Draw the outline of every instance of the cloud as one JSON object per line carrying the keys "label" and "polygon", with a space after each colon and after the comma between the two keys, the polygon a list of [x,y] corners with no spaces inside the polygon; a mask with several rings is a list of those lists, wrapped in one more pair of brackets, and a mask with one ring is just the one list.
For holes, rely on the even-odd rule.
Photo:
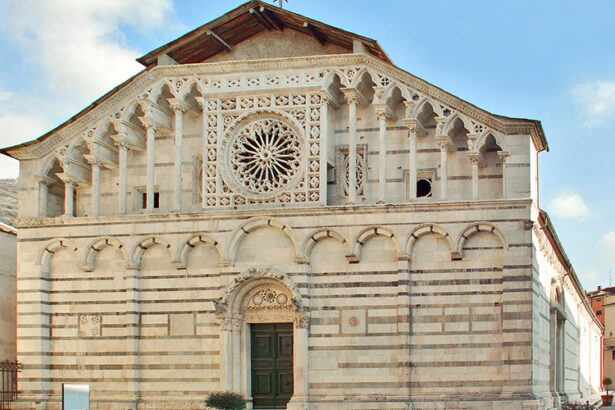
{"label": "cloud", "polygon": [[614,252],[615,252],[615,230],[604,235],[603,240],[603,241],[608,248]]}
{"label": "cloud", "polygon": [[582,197],[577,194],[573,194],[569,195],[562,195],[553,199],[549,204],[549,209],[553,212],[555,216],[565,219],[570,219],[581,218],[589,214],[589,210]]}
{"label": "cloud", "polygon": [[[25,0],[4,2],[0,0],[0,42],[10,46],[0,52],[0,60],[11,61],[11,75],[16,76],[0,85],[0,148],[36,138],[67,119],[88,104],[144,68],[134,60],[143,53],[129,43],[124,33],[129,30],[134,33],[155,29],[167,30],[180,25],[174,21],[173,0],[106,0],[102,1],[62,0],[45,1],[35,0]],[[17,176],[16,161],[4,158],[0,162],[0,178]]]}
{"label": "cloud", "polygon": [[579,113],[588,127],[600,126],[604,124],[607,120],[615,117],[615,81],[596,81],[577,84],[573,87],[571,92],[573,99],[579,110]]}
{"label": "cloud", "polygon": [[55,92],[64,95],[73,95],[92,99],[102,94],[142,68],[134,59],[141,54],[137,49],[128,45],[122,30],[126,25],[142,29],[158,27],[164,24],[168,16],[172,14],[173,5],[171,0],[111,0],[99,1],[65,0],[46,1],[34,0],[22,0],[9,6],[10,15],[4,18],[5,31],[12,34],[30,63],[38,66],[44,77],[42,83]]}

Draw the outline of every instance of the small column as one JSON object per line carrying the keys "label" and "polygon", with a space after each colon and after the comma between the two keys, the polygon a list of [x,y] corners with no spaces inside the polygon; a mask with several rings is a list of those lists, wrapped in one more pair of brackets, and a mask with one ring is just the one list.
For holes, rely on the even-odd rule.
{"label": "small column", "polygon": [[126,143],[121,142],[116,144],[119,150],[119,175],[120,179],[119,184],[119,210],[121,215],[125,215],[127,212],[127,167],[128,151],[128,147]]}
{"label": "small column", "polygon": [[95,160],[89,162],[91,163],[92,171],[92,216],[96,217],[100,216],[100,174],[102,163]]}
{"label": "small column", "polygon": [[232,344],[233,340],[232,333],[232,319],[229,317],[223,316],[225,317],[218,317],[220,324],[220,390],[227,390],[231,391],[233,388],[232,375],[233,377],[233,353]]}
{"label": "small column", "polygon": [[63,217],[75,217],[74,203],[74,199],[75,189],[77,185],[75,181],[66,177],[63,179],[65,186],[65,190],[64,207],[65,211]]}
{"label": "small column", "polygon": [[447,160],[448,146],[448,142],[446,137],[437,139],[437,144],[440,150],[441,179],[440,182],[441,192],[440,196],[442,200],[447,198]]}
{"label": "small column", "polygon": [[357,139],[356,130],[356,113],[357,99],[355,94],[346,94],[345,96],[346,100],[349,105],[349,145],[348,149],[349,167],[348,190],[348,199],[349,203],[354,204],[356,203],[356,191],[357,181],[356,177],[357,167],[357,158],[356,143]]}
{"label": "small column", "polygon": [[386,112],[381,111],[377,113],[379,124],[379,158],[380,162],[379,167],[379,202],[384,203],[386,199],[386,152],[387,148],[386,143],[386,121],[388,117]]}
{"label": "small column", "polygon": [[147,196],[146,207],[147,213],[152,213],[154,208],[155,175],[155,135],[159,127],[151,122],[146,122],[145,127],[146,125],[147,154],[147,183],[146,190]]}
{"label": "small column", "polygon": [[38,181],[39,185],[39,199],[38,197],[39,202],[38,204],[39,208],[38,212],[39,216],[45,217],[48,216],[48,189],[51,182],[50,178],[43,177]]}
{"label": "small column", "polygon": [[409,148],[410,148],[408,169],[409,167],[409,187],[410,193],[409,197],[410,201],[416,200],[417,184],[417,135],[426,136],[426,132],[425,130],[418,120],[406,118],[403,123],[408,127],[409,133]]}
{"label": "small column", "polygon": [[472,195],[473,199],[478,199],[479,194],[478,187],[478,169],[480,157],[480,153],[476,152],[469,152],[468,156],[472,164]]}
{"label": "small column", "polygon": [[509,152],[503,151],[498,151],[498,155],[500,159],[501,163],[502,171],[502,198],[506,198],[508,197],[507,188],[508,187],[507,180],[507,174],[506,161],[508,156],[509,158]]}
{"label": "small column", "polygon": [[201,193],[201,204],[202,208],[207,208],[207,203],[206,188],[207,182],[206,173],[207,167],[206,160],[207,162],[208,139],[208,100],[204,97],[197,97],[196,100],[202,108],[202,144],[201,148],[202,158],[202,170]]}
{"label": "small column", "polygon": [[168,99],[175,114],[175,209],[177,212],[181,212],[181,204],[182,172],[182,155],[183,133],[183,115],[189,109],[177,99]]}

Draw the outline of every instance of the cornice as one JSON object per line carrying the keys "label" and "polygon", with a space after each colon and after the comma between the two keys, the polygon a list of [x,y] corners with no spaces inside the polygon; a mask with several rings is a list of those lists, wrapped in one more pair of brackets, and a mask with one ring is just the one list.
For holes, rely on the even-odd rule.
{"label": "cornice", "polygon": [[53,226],[89,226],[115,224],[131,224],[145,221],[155,223],[190,221],[234,218],[238,219],[256,216],[269,216],[290,217],[297,216],[306,217],[324,215],[371,214],[409,213],[417,211],[424,212],[428,211],[457,210],[463,209],[465,211],[480,210],[497,206],[507,208],[511,206],[519,206],[530,207],[533,199],[500,199],[498,200],[483,200],[449,201],[429,203],[373,204],[375,205],[297,206],[292,208],[278,207],[267,208],[262,205],[239,209],[214,209],[182,213],[148,214],[133,214],[121,216],[95,217],[48,218],[42,217],[31,217],[15,218],[14,223],[17,228],[35,228]]}
{"label": "cornice", "polygon": [[[17,159],[27,159],[40,158],[55,149],[61,142],[85,131],[94,124],[114,114],[135,100],[144,90],[159,81],[171,77],[189,77],[202,82],[204,76],[210,76],[212,80],[233,73],[275,72],[284,74],[295,69],[309,70],[310,72],[325,71],[329,74],[345,66],[363,66],[394,78],[398,83],[428,96],[437,102],[461,112],[468,117],[504,134],[519,134],[530,135],[539,151],[548,149],[539,121],[503,118],[485,111],[397,67],[365,54],[342,54],[338,55],[312,56],[271,59],[163,66],[159,66],[143,71],[92,104],[93,108],[83,114],[79,113],[42,140],[3,149],[1,152]],[[207,96],[213,95],[220,96],[242,93],[251,94],[261,90],[247,90],[243,88],[219,90],[211,89],[211,80],[207,86]],[[281,92],[291,89],[315,88],[314,83],[280,87],[274,86],[263,88],[263,92]]]}

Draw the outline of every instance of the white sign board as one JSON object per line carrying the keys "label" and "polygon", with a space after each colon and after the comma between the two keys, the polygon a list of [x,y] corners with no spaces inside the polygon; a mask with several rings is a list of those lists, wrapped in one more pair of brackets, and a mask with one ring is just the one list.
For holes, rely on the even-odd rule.
{"label": "white sign board", "polygon": [[90,387],[89,384],[63,384],[63,410],[90,410],[90,399],[89,395],[90,391]]}

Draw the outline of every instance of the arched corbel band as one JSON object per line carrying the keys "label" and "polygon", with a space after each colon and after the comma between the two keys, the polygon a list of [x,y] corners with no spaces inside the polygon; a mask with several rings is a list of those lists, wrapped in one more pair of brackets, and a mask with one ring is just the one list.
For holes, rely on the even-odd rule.
{"label": "arched corbel band", "polygon": [[265,227],[270,227],[277,228],[285,234],[291,242],[293,246],[295,254],[295,262],[301,264],[306,262],[304,257],[300,253],[299,243],[294,233],[290,227],[284,223],[276,219],[268,217],[256,217],[247,221],[235,229],[231,234],[231,238],[225,251],[225,260],[231,264],[235,264],[238,246],[242,239],[251,232],[257,229]]}
{"label": "arched corbel band", "polygon": [[305,259],[306,263],[310,263],[311,254],[314,247],[317,243],[323,240],[330,239],[334,239],[340,242],[344,249],[344,254],[348,256],[347,242],[343,235],[334,230],[323,228],[315,231],[308,235],[304,240],[301,247],[301,254]]}
{"label": "arched corbel band", "polygon": [[165,247],[169,250],[169,256],[172,256],[170,251],[171,245],[165,240],[159,237],[150,237],[140,241],[131,249],[129,261],[129,269],[139,270],[141,267],[141,259],[144,252],[149,248],[155,245],[159,244]]}
{"label": "arched corbel band", "polygon": [[67,239],[56,239],[48,244],[40,251],[37,259],[37,263],[41,268],[41,274],[45,275],[49,275],[50,272],[51,260],[54,254],[58,251],[63,249],[67,249],[73,252],[77,252],[78,248],[74,244],[73,242]]}
{"label": "arched corbel band", "polygon": [[508,248],[507,242],[504,235],[500,229],[494,225],[488,222],[477,222],[467,226],[458,238],[455,248],[456,252],[459,256],[459,259],[461,259],[464,244],[467,239],[474,234],[480,232],[488,232],[493,234],[498,237],[501,243],[504,250],[507,250]]}
{"label": "arched corbel band", "polygon": [[192,235],[182,241],[178,249],[173,262],[178,269],[186,269],[188,262],[188,257],[191,250],[197,246],[202,245],[207,245],[212,247],[216,250],[221,261],[220,264],[225,267],[228,263],[222,259],[223,257],[223,252],[219,243],[219,242],[212,237],[204,233],[200,234]]}
{"label": "arched corbel band", "polygon": [[406,243],[405,250],[408,255],[412,255],[413,249],[417,240],[424,235],[429,234],[437,234],[444,238],[447,242],[449,246],[451,253],[451,260],[461,260],[461,255],[455,249],[454,242],[451,236],[447,230],[440,226],[435,224],[431,224],[423,224],[414,229],[412,233],[410,234]]}
{"label": "arched corbel band", "polygon": [[376,236],[382,236],[391,239],[394,243],[397,260],[408,260],[408,254],[402,252],[398,238],[392,231],[386,228],[378,226],[370,226],[360,231],[353,241],[351,246],[350,253],[346,255],[346,257],[349,263],[356,263],[360,262],[361,250],[364,244],[370,239]]}
{"label": "arched corbel band", "polygon": [[124,261],[127,261],[124,246],[124,244],[117,239],[112,237],[103,237],[105,238],[100,238],[91,243],[84,251],[82,255],[80,268],[85,271],[93,271],[95,268],[96,257],[98,256],[98,253],[107,247],[114,247],[118,249],[121,253]]}

